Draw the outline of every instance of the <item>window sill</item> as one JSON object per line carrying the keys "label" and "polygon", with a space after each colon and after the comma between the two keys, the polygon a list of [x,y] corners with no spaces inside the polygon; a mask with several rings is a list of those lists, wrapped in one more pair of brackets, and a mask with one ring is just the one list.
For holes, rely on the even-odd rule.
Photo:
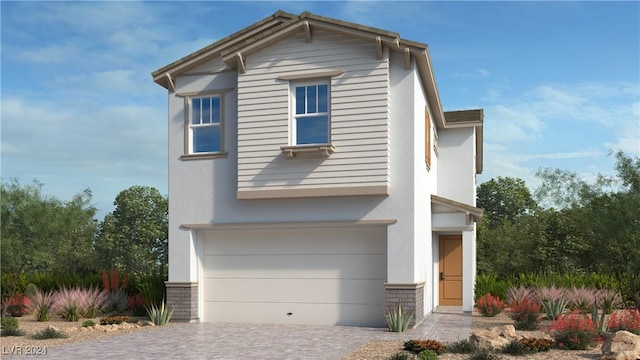
{"label": "window sill", "polygon": [[282,153],[289,159],[298,158],[327,158],[335,151],[335,146],[328,144],[322,145],[304,145],[286,146],[282,146],[281,149]]}
{"label": "window sill", "polygon": [[180,160],[198,160],[209,159],[222,158],[226,158],[228,154],[227,152],[220,152],[216,153],[203,153],[189,154],[185,154],[180,157]]}

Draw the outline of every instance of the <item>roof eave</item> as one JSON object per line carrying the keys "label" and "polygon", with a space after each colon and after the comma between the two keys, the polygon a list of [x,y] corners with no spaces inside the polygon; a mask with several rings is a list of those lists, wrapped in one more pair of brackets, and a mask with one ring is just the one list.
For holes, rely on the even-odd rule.
{"label": "roof eave", "polygon": [[166,75],[167,73],[171,75],[189,69],[202,63],[215,56],[219,55],[222,50],[240,42],[251,36],[264,31],[296,17],[297,16],[281,11],[277,11],[276,13],[217,41],[175,61],[151,73],[154,81],[160,85],[168,89],[170,84]]}
{"label": "roof eave", "polygon": [[431,196],[431,203],[435,204],[449,208],[458,212],[461,212],[470,215],[477,224],[483,221],[484,210],[470,205],[440,196],[433,194]]}

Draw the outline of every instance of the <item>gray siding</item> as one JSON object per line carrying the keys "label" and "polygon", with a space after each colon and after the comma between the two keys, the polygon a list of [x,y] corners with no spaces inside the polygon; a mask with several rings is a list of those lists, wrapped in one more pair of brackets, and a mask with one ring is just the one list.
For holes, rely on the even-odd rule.
{"label": "gray siding", "polygon": [[[358,186],[389,186],[389,108],[390,96],[388,51],[384,52],[383,60],[377,60],[375,44],[322,31],[314,31],[312,43],[306,43],[303,33],[297,34],[246,58],[246,73],[238,75],[238,191],[301,188],[307,189]],[[280,76],[315,73],[331,70],[345,71],[340,75],[332,77],[330,82],[331,94],[331,142],[337,149],[328,159],[288,159],[281,153],[280,146],[289,145],[289,81],[276,79]]]}

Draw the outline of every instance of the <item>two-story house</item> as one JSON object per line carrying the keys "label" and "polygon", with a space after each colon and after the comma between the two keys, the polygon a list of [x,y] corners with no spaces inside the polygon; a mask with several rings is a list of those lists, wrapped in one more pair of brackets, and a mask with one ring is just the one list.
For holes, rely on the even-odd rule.
{"label": "two-story house", "polygon": [[475,176],[482,171],[482,110],[443,112],[426,44],[403,39],[396,33],[307,13],[297,16],[280,11],[158,70],[152,73],[154,81],[168,90],[169,182],[169,277],[167,284],[167,303],[175,308],[174,319],[227,322],[385,326],[384,311],[399,304],[419,322],[439,305],[454,305],[472,311],[475,270],[475,225],[483,215],[475,205]]}

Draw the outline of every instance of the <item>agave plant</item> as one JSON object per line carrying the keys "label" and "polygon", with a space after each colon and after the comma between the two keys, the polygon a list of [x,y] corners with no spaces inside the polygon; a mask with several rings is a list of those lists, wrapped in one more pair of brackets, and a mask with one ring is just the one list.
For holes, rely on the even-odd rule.
{"label": "agave plant", "polygon": [[119,289],[117,290],[113,290],[108,293],[107,296],[106,308],[117,313],[121,313],[127,309],[129,297],[127,293],[124,289]]}
{"label": "agave plant", "polygon": [[550,320],[554,320],[560,315],[564,313],[569,303],[566,297],[566,290],[562,288],[557,288],[554,284],[550,287],[540,287],[535,290],[536,295],[539,301],[546,313],[546,319]]}
{"label": "agave plant", "polygon": [[389,309],[385,317],[389,330],[393,332],[403,332],[407,330],[412,319],[411,312],[403,313],[401,305],[398,305],[397,309]]}
{"label": "agave plant", "polygon": [[608,315],[614,312],[622,303],[622,299],[619,292],[607,289],[601,289],[596,291],[595,292],[594,301],[591,313],[591,317],[596,329],[599,334],[604,334],[607,330],[608,320],[607,322]]}
{"label": "agave plant", "polygon": [[166,308],[163,300],[159,308],[154,304],[152,304],[148,307],[146,307],[147,312],[151,321],[156,325],[164,325],[168,324],[171,318],[173,313],[173,309]]}

